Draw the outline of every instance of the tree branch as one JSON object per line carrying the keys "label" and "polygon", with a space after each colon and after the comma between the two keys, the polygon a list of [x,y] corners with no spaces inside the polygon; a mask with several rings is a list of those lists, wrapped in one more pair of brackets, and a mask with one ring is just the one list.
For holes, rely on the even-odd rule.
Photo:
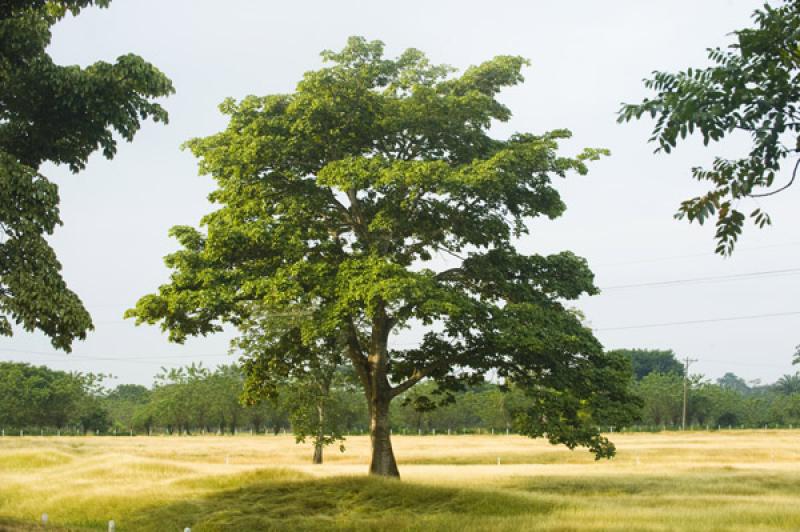
{"label": "tree branch", "polygon": [[438,273],[435,276],[436,280],[447,280],[446,278],[452,275],[465,272],[462,268],[458,267],[455,268],[451,268]]}
{"label": "tree branch", "polygon": [[391,397],[393,398],[401,394],[406,391],[412,387],[425,377],[428,373],[424,371],[420,371],[415,369],[415,370],[411,377],[402,383],[396,386],[391,388]]}
{"label": "tree branch", "polygon": [[761,194],[748,194],[749,197],[755,198],[766,197],[774,195],[787,189],[792,186],[796,178],[797,171],[800,166],[800,159],[798,159],[796,163],[790,180],[787,184],[780,188],[776,190],[769,192]]}
{"label": "tree branch", "polygon": [[411,376],[405,381],[391,388],[391,397],[393,398],[401,394],[409,389],[419,382],[419,381],[428,376],[439,367],[444,364],[440,362],[431,365],[426,368],[420,369],[415,368],[415,369]]}
{"label": "tree branch", "polygon": [[450,255],[463,261],[467,259],[466,258],[444,247],[438,246],[439,245],[434,245],[435,249],[439,251],[444,252]]}

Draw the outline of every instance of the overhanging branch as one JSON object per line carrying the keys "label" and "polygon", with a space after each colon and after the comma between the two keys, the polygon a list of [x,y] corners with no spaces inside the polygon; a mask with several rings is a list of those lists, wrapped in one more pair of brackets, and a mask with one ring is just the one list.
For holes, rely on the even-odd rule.
{"label": "overhanging branch", "polygon": [[749,194],[750,197],[757,198],[772,196],[789,188],[792,186],[796,178],[797,171],[800,166],[800,159],[798,159],[794,167],[790,181],[787,184],[776,190],[765,193],[759,194]]}

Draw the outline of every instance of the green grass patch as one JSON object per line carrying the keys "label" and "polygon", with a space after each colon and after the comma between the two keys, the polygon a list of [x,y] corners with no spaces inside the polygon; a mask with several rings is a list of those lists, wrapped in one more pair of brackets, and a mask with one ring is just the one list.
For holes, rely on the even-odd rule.
{"label": "green grass patch", "polygon": [[260,482],[205,497],[150,509],[138,514],[126,527],[132,530],[153,530],[180,529],[189,525],[193,531],[247,530],[450,530],[455,526],[462,529],[467,522],[473,530],[480,522],[529,515],[545,515],[557,507],[551,502],[534,497],[484,490],[428,486],[392,480],[362,477],[337,477],[339,478]]}

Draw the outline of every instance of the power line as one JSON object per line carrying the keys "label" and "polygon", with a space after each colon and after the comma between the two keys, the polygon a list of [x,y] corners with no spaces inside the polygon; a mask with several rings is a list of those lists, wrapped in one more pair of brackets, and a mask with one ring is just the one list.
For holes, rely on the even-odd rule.
{"label": "power line", "polygon": [[618,327],[598,328],[593,330],[600,331],[626,330],[633,329],[654,328],[658,327],[677,326],[694,324],[733,321],[787,316],[794,315],[800,315],[800,311],[795,311],[791,312],[775,313],[732,317],[719,318],[695,320],[648,324],[624,326]]}
{"label": "power line", "polygon": [[760,271],[726,275],[680,279],[673,280],[638,283],[623,285],[617,285],[601,288],[601,290],[609,290],[633,288],[648,287],[673,286],[684,284],[690,284],[714,281],[726,281],[749,280],[752,278],[761,278],[770,276],[789,275],[800,273],[800,268],[791,268],[787,269]]}

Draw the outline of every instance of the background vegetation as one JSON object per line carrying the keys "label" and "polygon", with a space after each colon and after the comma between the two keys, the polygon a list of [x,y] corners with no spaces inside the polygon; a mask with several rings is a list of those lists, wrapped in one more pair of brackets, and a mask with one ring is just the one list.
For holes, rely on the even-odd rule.
{"label": "background vegetation", "polygon": [[[0,425],[9,435],[23,430],[29,432],[63,433],[140,434],[152,433],[183,434],[209,433],[228,434],[244,431],[258,433],[292,432],[312,434],[314,403],[303,396],[304,388],[291,381],[281,385],[276,398],[249,407],[240,401],[244,377],[234,364],[210,369],[197,364],[161,372],[151,387],[129,384],[110,387],[110,376],[62,372],[26,364],[6,362],[0,364]],[[800,426],[800,374],[788,374],[771,384],[748,382],[733,373],[713,381],[695,373],[688,377],[687,425],[703,428],[751,428]],[[435,384],[424,382],[391,406],[391,423],[396,434],[496,433],[515,432],[515,416],[532,401],[516,387],[489,383],[471,386],[455,394],[455,400],[437,406],[428,398],[435,397]],[[613,431],[677,429],[681,424],[684,370],[672,351],[646,350],[619,350],[632,361],[631,389],[643,402],[637,421],[627,426],[615,426]],[[325,434],[361,434],[367,430],[369,421],[363,393],[350,383],[352,376],[342,372],[329,393]],[[612,427],[599,427],[608,432]]]}

